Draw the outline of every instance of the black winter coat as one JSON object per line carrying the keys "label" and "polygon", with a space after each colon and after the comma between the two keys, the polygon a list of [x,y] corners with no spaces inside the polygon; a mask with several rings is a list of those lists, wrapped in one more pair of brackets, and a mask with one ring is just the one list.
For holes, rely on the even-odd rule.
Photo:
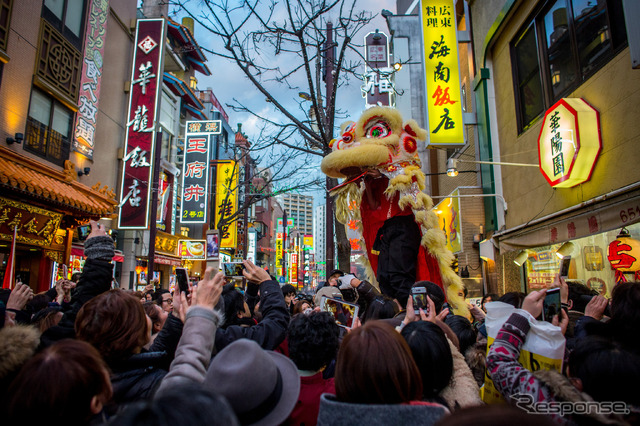
{"label": "black winter coat", "polygon": [[113,415],[127,404],[143,399],[149,399],[153,396],[161,381],[167,373],[166,364],[167,366],[168,357],[166,352],[143,352],[132,356],[126,360],[118,362],[108,363],[111,370],[111,381],[113,389],[113,396],[110,404],[106,409],[108,416]]}
{"label": "black winter coat", "polygon": [[216,330],[215,343],[215,350],[219,352],[221,350],[232,342],[242,338],[246,338],[257,342],[263,349],[270,350],[277,348],[284,339],[289,324],[290,316],[284,300],[284,297],[277,282],[273,280],[268,280],[260,283],[260,308],[262,312],[262,320],[256,325],[249,327],[245,327],[237,325],[232,325],[226,328],[219,328]]}
{"label": "black winter coat", "polygon": [[113,267],[110,262],[101,260],[88,258],[85,263],[82,274],[72,295],[71,303],[63,305],[63,316],[59,324],[48,329],[42,334],[41,339],[40,349],[44,348],[49,346],[57,341],[67,338],[75,338],[75,332],[74,325],[77,314],[82,306],[92,298],[109,290],[111,286],[112,269]]}

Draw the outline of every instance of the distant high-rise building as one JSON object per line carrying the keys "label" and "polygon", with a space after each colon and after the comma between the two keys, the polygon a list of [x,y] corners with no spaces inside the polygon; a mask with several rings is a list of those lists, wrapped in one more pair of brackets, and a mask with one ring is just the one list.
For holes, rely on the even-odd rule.
{"label": "distant high-rise building", "polygon": [[300,235],[313,235],[313,197],[311,196],[310,196],[291,193],[279,195],[277,198],[284,210],[286,210],[288,219],[293,219],[295,229],[299,231]]}

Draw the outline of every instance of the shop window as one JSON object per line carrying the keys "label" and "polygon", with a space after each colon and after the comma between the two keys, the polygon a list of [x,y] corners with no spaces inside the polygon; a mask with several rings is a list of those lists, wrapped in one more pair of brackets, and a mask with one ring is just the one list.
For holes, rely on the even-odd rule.
{"label": "shop window", "polygon": [[44,0],[44,6],[42,9],[42,16],[48,21],[72,44],[79,50],[82,50],[83,26],[85,7],[86,0]]}
{"label": "shop window", "polygon": [[574,90],[610,60],[623,48],[627,45],[626,32],[621,0],[554,0],[545,2],[539,10],[511,44],[511,52],[519,132],[526,130],[541,116],[543,112],[561,98]]}
{"label": "shop window", "polygon": [[73,117],[73,113],[57,101],[34,88],[32,93],[26,130],[24,149],[34,153],[60,166],[69,158],[70,146],[70,136]]}

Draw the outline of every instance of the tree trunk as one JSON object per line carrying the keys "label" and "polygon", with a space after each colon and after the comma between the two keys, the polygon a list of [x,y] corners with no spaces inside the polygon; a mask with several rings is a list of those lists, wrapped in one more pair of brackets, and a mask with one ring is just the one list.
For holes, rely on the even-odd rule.
{"label": "tree trunk", "polygon": [[350,264],[351,246],[347,237],[345,226],[341,223],[336,220],[334,215],[334,227],[336,239],[336,243],[338,263],[339,267],[337,268],[346,273],[350,273]]}

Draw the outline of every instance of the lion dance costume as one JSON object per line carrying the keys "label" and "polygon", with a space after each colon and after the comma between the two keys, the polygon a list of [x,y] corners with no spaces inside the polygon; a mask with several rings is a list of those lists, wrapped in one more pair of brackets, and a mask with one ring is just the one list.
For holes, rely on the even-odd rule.
{"label": "lion dance costume", "polygon": [[378,285],[382,293],[397,299],[404,306],[414,282],[422,280],[432,281],[443,289],[448,301],[458,312],[467,310],[460,293],[463,287],[460,278],[452,269],[453,254],[446,248],[446,237],[439,227],[436,214],[432,211],[433,203],[431,197],[424,193],[425,180],[417,150],[417,142],[426,140],[427,132],[418,126],[414,119],[403,124],[402,117],[396,109],[384,107],[375,107],[365,111],[357,122],[347,122],[342,125],[342,136],[331,143],[332,152],[323,159],[321,169],[327,175],[334,178],[344,178],[346,182],[331,190],[331,195],[335,197],[336,218],[357,234],[359,247],[366,248],[366,257],[362,260],[367,272],[367,280]]}

